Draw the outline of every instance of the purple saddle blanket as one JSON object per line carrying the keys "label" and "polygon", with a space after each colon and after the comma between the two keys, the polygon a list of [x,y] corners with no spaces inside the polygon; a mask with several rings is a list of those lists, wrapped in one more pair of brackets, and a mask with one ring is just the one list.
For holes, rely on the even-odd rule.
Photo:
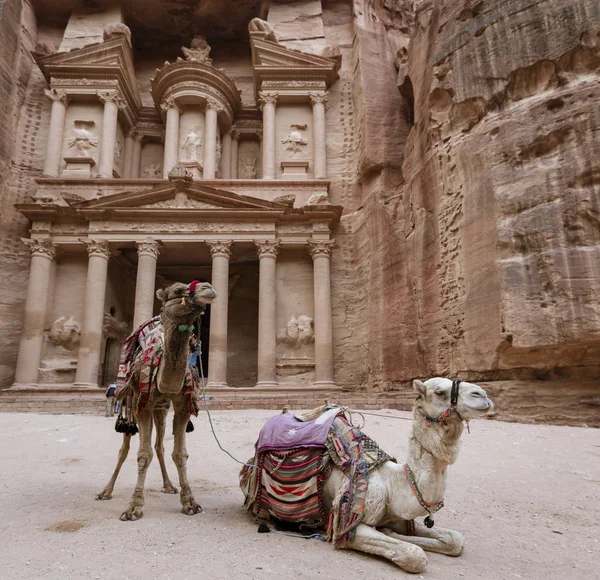
{"label": "purple saddle blanket", "polygon": [[314,420],[310,421],[299,421],[293,414],[285,413],[275,416],[268,420],[261,430],[256,445],[258,453],[269,450],[291,449],[298,447],[324,447],[327,436],[332,424],[340,409],[336,407],[327,411]]}

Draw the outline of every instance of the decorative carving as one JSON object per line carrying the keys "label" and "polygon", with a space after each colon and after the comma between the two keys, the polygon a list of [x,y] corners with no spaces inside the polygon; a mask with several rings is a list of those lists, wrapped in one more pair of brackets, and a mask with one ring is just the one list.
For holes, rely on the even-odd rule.
{"label": "decorative carving", "polygon": [[104,337],[116,339],[123,342],[130,332],[126,322],[117,321],[117,319],[108,312],[104,312],[103,325],[102,330]]}
{"label": "decorative carving", "polygon": [[54,88],[44,90],[44,94],[53,101],[60,101],[63,105],[67,105],[68,99],[68,94],[63,90],[58,90]]}
{"label": "decorative carving", "polygon": [[180,108],[177,104],[175,98],[171,95],[163,100],[160,106],[161,110],[166,114],[169,109],[174,109],[180,112]]}
{"label": "decorative carving", "polygon": [[178,192],[174,197],[174,198],[159,202],[140,206],[142,208],[182,208],[205,209],[218,209],[218,206],[192,199],[189,199],[187,195],[183,192]]}
{"label": "decorative carving", "polygon": [[114,87],[118,87],[119,81],[115,80],[111,80],[97,79],[92,80],[85,78],[78,78],[62,79],[52,79],[52,86],[89,86]]}
{"label": "decorative carving", "polygon": [[187,61],[196,62],[203,64],[212,65],[212,60],[209,56],[211,49],[204,36],[196,35],[192,40],[189,48],[185,47],[181,47],[181,49],[184,54]]}
{"label": "decorative carving", "polygon": [[272,200],[276,203],[278,203],[284,205],[288,207],[293,207],[295,202],[296,196],[297,195],[291,194],[287,194],[275,198]]}
{"label": "decorative carving", "polygon": [[309,95],[312,105],[316,104],[317,103],[326,104],[328,100],[328,93],[324,92],[326,93],[309,93]]}
{"label": "decorative carving", "polygon": [[226,111],[225,110],[224,106],[218,100],[208,97],[206,100],[206,110],[213,110],[217,112],[217,113],[222,112]]}
{"label": "decorative carving", "polygon": [[108,246],[108,240],[96,240],[89,238],[91,239],[80,239],[86,246],[89,257],[100,257],[109,260],[111,252]]}
{"label": "decorative carving", "polygon": [[210,249],[210,253],[212,258],[219,257],[225,257],[229,259],[231,256],[231,250],[232,240],[217,240],[213,241],[206,241],[206,242]]}
{"label": "decorative carving", "polygon": [[159,246],[158,242],[153,239],[149,237],[137,243],[138,249],[138,256],[147,255],[151,256],[157,259],[159,255]]}
{"label": "decorative carving", "polygon": [[266,257],[271,257],[276,258],[279,252],[280,244],[280,240],[257,240],[254,242],[257,249],[259,259]]}
{"label": "decorative carving", "polygon": [[145,167],[142,172],[142,177],[154,178],[161,177],[163,173],[161,163],[154,163],[156,164],[151,164]]}
{"label": "decorative carving", "polygon": [[308,142],[302,135],[301,131],[307,128],[307,124],[292,124],[290,126],[292,130],[285,138],[281,140],[281,143],[286,145],[286,150],[291,151],[292,153],[292,158],[298,152],[302,151],[302,147],[306,146]]}
{"label": "decorative carving", "polygon": [[292,348],[297,349],[314,342],[314,322],[313,318],[307,315],[300,315],[297,319],[293,314],[286,326],[285,332],[280,333],[276,341],[281,344],[285,344]]}
{"label": "decorative carving", "polygon": [[201,160],[202,144],[201,128],[198,126],[194,126],[187,135],[181,147],[186,156],[184,160],[193,162]]}
{"label": "decorative carving", "polygon": [[318,89],[325,89],[327,84],[323,81],[301,80],[291,80],[287,81],[277,80],[271,80],[267,81],[263,81],[260,88],[267,89],[285,89],[289,88]]}
{"label": "decorative carving", "polygon": [[230,133],[231,137],[232,140],[239,141],[241,135],[240,131],[234,128],[235,129],[231,129]]}
{"label": "decorative carving", "polygon": [[56,248],[53,242],[50,238],[36,239],[25,238],[21,238],[22,242],[29,247],[32,256],[44,256],[50,258],[52,261],[55,257],[56,253]]}
{"label": "decorative carving", "polygon": [[257,170],[256,168],[257,158],[253,157],[244,159],[243,170],[244,178],[249,179],[255,179],[257,176]]}
{"label": "decorative carving", "polygon": [[101,102],[105,103],[109,102],[114,103],[117,107],[122,108],[124,104],[117,90],[97,90],[96,93]]}
{"label": "decorative carving", "polygon": [[193,177],[191,173],[181,164],[177,164],[168,172],[168,176],[169,180],[174,180],[178,179],[186,181],[191,181]]}
{"label": "decorative carving", "polygon": [[81,336],[81,325],[72,316],[67,319],[65,316],[62,316],[52,323],[48,336],[49,340],[58,346],[61,346],[67,350],[73,351],[78,347]]}
{"label": "decorative carving", "polygon": [[59,198],[55,195],[49,192],[42,194],[38,196],[33,196],[32,199],[36,204],[47,206],[54,206],[59,205]]}
{"label": "decorative carving", "polygon": [[278,93],[268,93],[260,92],[259,97],[260,109],[262,110],[264,105],[268,104],[275,106],[279,97]]}
{"label": "decorative carving", "polygon": [[328,196],[328,192],[319,192],[312,195],[309,198],[306,205],[331,205]]}
{"label": "decorative carving", "polygon": [[318,257],[326,257],[330,259],[334,243],[334,240],[326,240],[320,241],[308,240],[308,252],[310,256],[314,259]]}
{"label": "decorative carving", "polygon": [[256,17],[252,19],[248,25],[248,30],[250,33],[255,32],[260,32],[264,34],[264,39],[277,43],[278,41],[276,34],[272,26],[266,21]]}
{"label": "decorative carving", "polygon": [[93,147],[98,147],[98,138],[95,137],[88,128],[94,126],[95,122],[92,120],[73,120],[74,128],[71,136],[68,141],[69,148],[74,148],[76,152],[75,157],[90,157],[89,150]]}
{"label": "decorative carving", "polygon": [[117,23],[110,23],[104,26],[103,33],[103,40],[105,41],[109,40],[113,36],[125,36],[130,46],[132,45],[131,36],[131,32],[128,26],[122,23],[115,22]]}

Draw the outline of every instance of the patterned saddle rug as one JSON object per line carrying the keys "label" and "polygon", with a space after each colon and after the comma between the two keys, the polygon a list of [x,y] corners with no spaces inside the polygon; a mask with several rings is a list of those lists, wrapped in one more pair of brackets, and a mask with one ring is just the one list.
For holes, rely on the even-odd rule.
{"label": "patterned saddle rug", "polygon": [[[134,415],[142,411],[157,392],[157,380],[158,370],[164,350],[164,330],[160,316],[156,316],[143,324],[127,338],[122,348],[115,397],[122,402],[121,407],[121,416],[127,421],[135,422]],[[190,333],[190,349],[191,355],[188,361],[184,382],[184,389],[190,414],[197,416],[199,408],[199,400],[200,378],[196,364],[196,337]]]}
{"label": "patterned saddle rug", "polygon": [[[266,519],[270,517],[312,528],[327,528],[327,538],[337,547],[342,547],[353,537],[356,528],[362,519],[368,487],[369,473],[380,464],[388,460],[395,461],[357,427],[351,424],[337,407],[325,421],[321,420],[320,424],[301,428],[302,422],[289,415],[269,420],[259,435],[255,454],[240,471],[240,485],[245,497],[245,506],[257,517]],[[340,501],[332,509],[327,520],[323,504],[322,488],[334,465],[341,469],[348,478],[348,484]],[[293,445],[285,449],[282,441],[291,436],[284,431],[295,430],[294,426],[308,434],[305,445],[301,440],[294,440]],[[322,432],[324,422],[328,426],[321,442],[316,442],[315,435]],[[285,430],[278,434],[272,431],[276,423]]]}

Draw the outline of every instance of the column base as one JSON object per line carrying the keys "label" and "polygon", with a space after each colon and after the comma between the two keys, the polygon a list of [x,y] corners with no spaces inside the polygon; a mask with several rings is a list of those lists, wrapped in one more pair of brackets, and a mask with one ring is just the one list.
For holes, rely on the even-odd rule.
{"label": "column base", "polygon": [[279,388],[279,386],[278,382],[274,381],[258,381],[255,386],[254,388]]}
{"label": "column base", "polygon": [[40,388],[40,385],[37,383],[15,383],[8,388],[13,391],[18,390],[28,390],[33,389]]}
{"label": "column base", "polygon": [[207,389],[216,388],[229,388],[229,385],[225,382],[219,382],[209,381],[207,384]]}
{"label": "column base", "polygon": [[312,386],[312,387],[316,388],[325,389],[331,389],[340,390],[341,388],[334,383],[336,382],[330,381],[315,381]]}
{"label": "column base", "polygon": [[73,382],[73,386],[80,389],[96,389],[101,388],[98,384],[94,383],[77,382]]}

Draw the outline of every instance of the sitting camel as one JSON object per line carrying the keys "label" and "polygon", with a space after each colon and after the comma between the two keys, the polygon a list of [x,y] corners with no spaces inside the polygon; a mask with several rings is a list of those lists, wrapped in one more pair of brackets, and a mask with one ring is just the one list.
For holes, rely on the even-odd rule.
{"label": "sitting camel", "polygon": [[[346,423],[357,436],[352,444],[342,437],[336,440],[337,449],[350,454],[352,446],[359,446],[361,457],[369,455],[371,463],[344,464],[344,471],[336,463],[320,485],[323,514],[328,515],[328,536],[335,542],[335,546],[374,554],[388,559],[407,572],[418,573],[424,571],[427,563],[426,550],[459,557],[463,550],[464,540],[458,532],[433,526],[433,514],[442,507],[448,468],[457,458],[464,421],[484,416],[494,405],[480,386],[464,381],[454,381],[444,378],[433,378],[423,382],[415,379],[413,386],[418,395],[413,412],[413,421],[406,464],[399,465],[355,427]],[[271,499],[265,496],[261,503],[261,484],[270,486],[270,493],[277,489],[277,481],[273,486],[272,473],[259,475],[256,486],[259,491],[252,494],[249,474],[263,464],[257,443],[257,454],[252,464],[241,469],[241,484],[246,497],[246,505],[257,515]],[[333,458],[331,436],[335,429],[334,421],[328,433],[327,453]],[[363,481],[363,498],[357,502],[353,495]],[[284,459],[277,466],[277,476],[286,475]],[[412,521],[419,516],[426,516],[423,523]],[[280,434],[271,441],[281,441]],[[362,471],[362,480],[355,476]]]}
{"label": "sitting camel", "polygon": [[[190,348],[190,340],[195,323],[205,306],[215,299],[216,293],[209,283],[194,282],[189,285],[177,283],[156,292],[163,305],[159,316],[144,324],[127,340],[125,348],[129,344],[137,347],[130,360],[126,384],[118,396],[122,403],[122,411],[118,421],[126,426],[116,468],[104,489],[97,495],[97,499],[111,499],[113,489],[121,467],[129,452],[131,436],[139,429],[140,439],[138,454],[138,478],[133,495],[128,507],[121,515],[120,520],[137,520],[143,516],[144,495],[143,490],[147,469],[153,457],[151,443],[153,424],[158,428],[155,447],[163,476],[163,493],[178,493],[168,476],[164,462],[164,450],[163,445],[167,413],[172,401],[174,409],[173,429],[174,441],[173,460],[177,467],[181,492],[182,514],[193,515],[202,511],[192,495],[187,476],[186,467],[188,456],[185,441],[186,431],[192,411],[197,413],[196,398],[197,381],[189,358],[194,356]],[[144,339],[151,346],[143,347]]]}

